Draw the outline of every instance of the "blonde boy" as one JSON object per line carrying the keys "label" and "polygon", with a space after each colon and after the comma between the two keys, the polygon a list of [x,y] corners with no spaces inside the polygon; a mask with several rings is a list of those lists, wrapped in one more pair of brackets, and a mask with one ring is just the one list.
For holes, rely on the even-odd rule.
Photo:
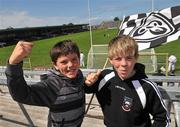
{"label": "blonde boy", "polygon": [[[138,46],[136,42],[133,38],[126,35],[121,35],[114,38],[110,41],[108,48],[108,54],[109,60],[113,67],[113,69],[104,69],[99,76],[97,81],[92,77],[95,75],[88,75],[86,83],[89,84],[96,82],[92,86],[85,88],[91,92],[95,93],[102,109],[104,116],[104,124],[108,127],[152,127],[150,126],[157,127],[168,127],[170,122],[168,113],[165,105],[162,100],[160,93],[155,83],[149,80],[146,75],[144,71],[145,70],[145,66],[141,64],[137,63],[138,57],[139,56],[138,51]],[[153,118],[153,124],[150,118],[150,113]]]}

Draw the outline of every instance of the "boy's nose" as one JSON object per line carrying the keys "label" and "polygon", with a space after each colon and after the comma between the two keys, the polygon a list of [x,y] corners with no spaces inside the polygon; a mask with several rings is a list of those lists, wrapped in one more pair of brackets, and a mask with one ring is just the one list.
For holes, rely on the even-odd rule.
{"label": "boy's nose", "polygon": [[127,65],[127,60],[124,58],[122,58],[121,63],[124,67],[125,66]]}

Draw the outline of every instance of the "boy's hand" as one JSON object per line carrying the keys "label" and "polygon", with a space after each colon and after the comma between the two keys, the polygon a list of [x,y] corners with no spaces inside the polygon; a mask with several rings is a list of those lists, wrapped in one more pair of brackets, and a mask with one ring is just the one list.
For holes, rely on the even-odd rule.
{"label": "boy's hand", "polygon": [[9,59],[9,64],[15,64],[19,63],[25,58],[29,56],[32,50],[33,44],[34,43],[22,41],[19,41],[16,45]]}
{"label": "boy's hand", "polygon": [[101,72],[99,69],[97,72],[91,73],[86,76],[85,84],[88,86],[90,86],[94,84],[98,79],[99,76]]}

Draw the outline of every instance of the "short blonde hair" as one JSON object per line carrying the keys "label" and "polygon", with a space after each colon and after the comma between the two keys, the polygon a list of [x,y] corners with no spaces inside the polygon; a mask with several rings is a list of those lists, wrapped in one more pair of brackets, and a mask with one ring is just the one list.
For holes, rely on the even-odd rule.
{"label": "short blonde hair", "polygon": [[116,56],[121,56],[119,55],[128,56],[133,56],[137,59],[139,55],[138,52],[138,45],[136,41],[131,37],[127,35],[120,35],[114,38],[109,42],[108,49],[108,55],[109,59],[111,59],[115,57]]}

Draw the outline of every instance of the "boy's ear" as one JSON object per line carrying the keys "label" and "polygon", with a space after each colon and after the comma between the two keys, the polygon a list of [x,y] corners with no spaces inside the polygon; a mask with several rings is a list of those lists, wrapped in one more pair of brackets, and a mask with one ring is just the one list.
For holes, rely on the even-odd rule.
{"label": "boy's ear", "polygon": [[53,67],[57,70],[58,70],[58,69],[55,62],[52,62]]}

